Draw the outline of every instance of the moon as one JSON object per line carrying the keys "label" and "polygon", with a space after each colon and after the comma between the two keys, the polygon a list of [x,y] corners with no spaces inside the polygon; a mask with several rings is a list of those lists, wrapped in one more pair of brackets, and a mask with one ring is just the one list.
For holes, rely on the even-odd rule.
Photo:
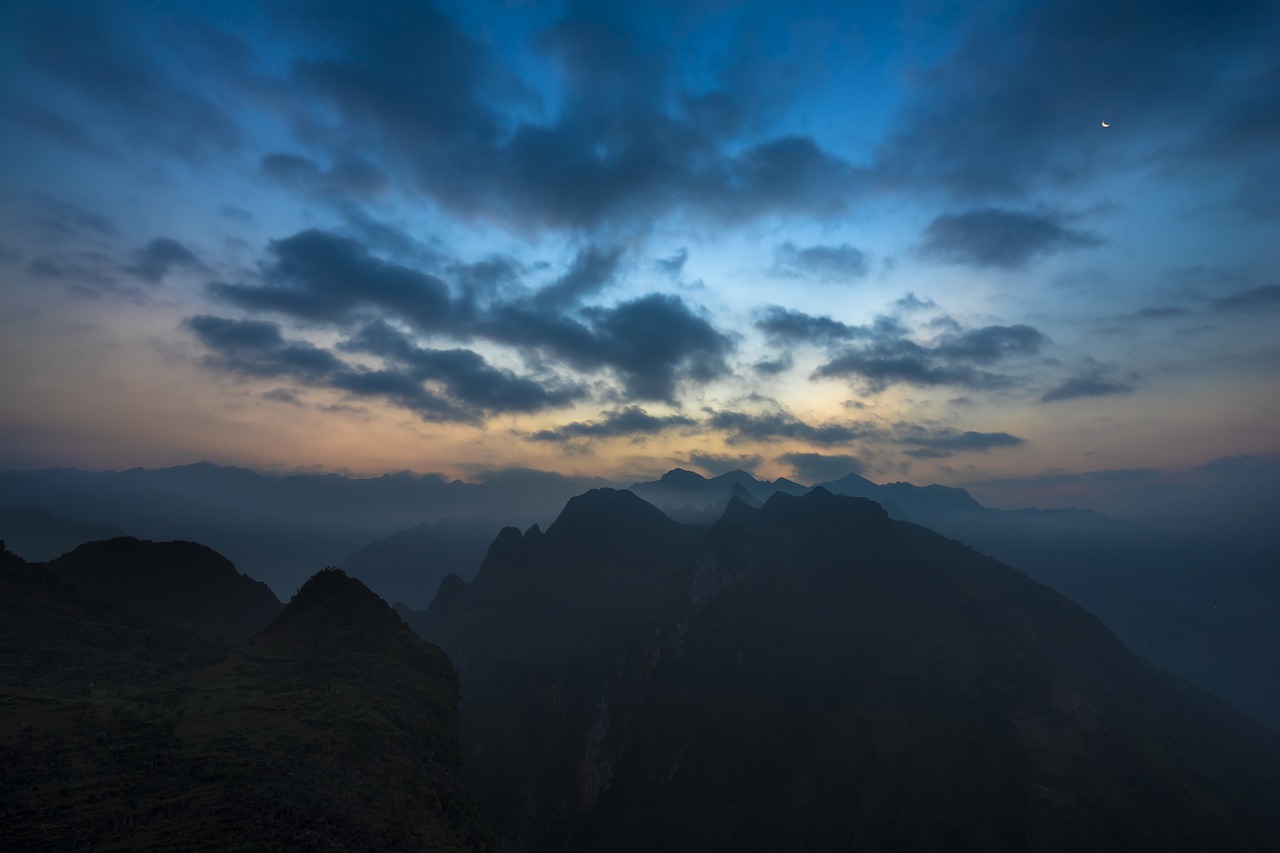
{"label": "moon", "polygon": [[1109,123],[1105,121],[1101,121],[1101,125],[1103,128],[1107,128],[1111,126],[1110,125]]}

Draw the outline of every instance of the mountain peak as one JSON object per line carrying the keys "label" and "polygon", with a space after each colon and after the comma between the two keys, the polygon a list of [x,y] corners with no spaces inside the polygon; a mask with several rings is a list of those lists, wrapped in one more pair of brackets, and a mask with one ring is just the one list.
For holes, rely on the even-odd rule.
{"label": "mountain peak", "polygon": [[668,486],[677,486],[681,487],[698,484],[705,482],[706,478],[695,472],[676,467],[662,475],[658,482]]}
{"label": "mountain peak", "polygon": [[385,632],[387,628],[399,625],[401,621],[388,604],[357,579],[350,576],[340,568],[327,567],[312,575],[297,591],[277,619],[258,635],[257,640],[287,632],[291,629],[317,633],[330,640],[340,641],[343,636],[371,635]]}
{"label": "mountain peak", "polygon": [[647,527],[670,524],[671,520],[656,507],[629,491],[609,488],[597,488],[571,498],[548,530],[547,534],[562,534],[568,529],[591,528],[613,529],[623,527],[632,527],[639,531]]}

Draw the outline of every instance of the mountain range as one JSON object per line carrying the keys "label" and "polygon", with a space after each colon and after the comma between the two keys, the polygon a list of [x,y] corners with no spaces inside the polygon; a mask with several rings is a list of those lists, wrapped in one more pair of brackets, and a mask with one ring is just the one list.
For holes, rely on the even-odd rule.
{"label": "mountain range", "polygon": [[[480,485],[406,473],[366,479],[326,475],[272,476],[202,463],[170,469],[95,473],[69,470],[0,472],[0,501],[20,508],[0,512],[0,536],[28,559],[51,559],[51,548],[31,550],[32,515],[61,531],[54,540],[67,547],[124,530],[138,537],[199,541],[228,556],[240,570],[267,582],[278,596],[286,597],[319,565],[341,565],[386,599],[425,608],[448,573],[471,580],[492,538],[505,526],[546,525],[570,497],[603,483],[523,470],[491,472]],[[1280,550],[1264,539],[1232,539],[1159,528],[1079,509],[1003,510],[984,507],[965,490],[937,485],[877,484],[851,473],[822,485],[832,492],[870,498],[884,506],[892,518],[922,524],[1028,573],[1096,614],[1135,652],[1210,690],[1275,726],[1280,718],[1280,624],[1271,615],[1280,596]],[[810,488],[785,479],[765,482],[739,470],[708,478],[676,468],[657,480],[630,484],[630,489],[678,521],[707,525],[716,522],[732,497],[760,504],[776,492],[799,494]],[[1212,525],[1202,519],[1184,526],[1197,531]],[[1215,516],[1206,496],[1204,519]]]}
{"label": "mountain range", "polygon": [[[775,491],[762,501],[737,479],[706,490],[721,514],[712,524],[680,522],[631,491],[600,487],[570,498],[552,523],[498,531],[472,579],[447,574],[427,609],[392,608],[357,579],[335,568],[315,573],[285,604],[203,544],[117,538],[85,545],[46,564],[31,564],[0,548],[0,750],[0,843],[6,849],[332,849],[565,851],[612,850],[1268,850],[1280,846],[1280,734],[1134,654],[1092,614],[1022,573],[926,527],[896,518],[882,503],[818,488]],[[961,504],[955,493],[924,489],[931,506]]]}
{"label": "mountain range", "polygon": [[626,491],[598,490],[576,497],[548,529],[503,530],[473,581],[449,578],[426,612],[400,611],[423,635],[444,648],[460,669],[464,772],[506,850],[977,850],[1266,849],[1280,841],[1280,823],[1270,806],[1280,794],[1280,735],[1134,655],[1097,618],[1026,576],[923,527],[894,519],[875,502],[816,489],[799,497],[776,492],[758,509],[735,497],[714,526],[681,524]]}

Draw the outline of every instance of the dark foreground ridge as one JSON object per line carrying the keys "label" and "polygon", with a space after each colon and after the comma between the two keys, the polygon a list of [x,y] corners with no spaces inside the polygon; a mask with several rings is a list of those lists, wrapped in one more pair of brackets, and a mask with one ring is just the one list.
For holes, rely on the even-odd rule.
{"label": "dark foreground ridge", "polygon": [[[447,581],[418,626],[459,662],[463,689],[464,768],[507,850],[992,850],[1279,849],[1280,735],[1129,653],[1111,632],[1080,607],[1004,565],[921,527],[894,520],[873,501],[814,491],[800,498],[777,493],[758,509],[735,497],[710,529],[660,521],[618,493],[582,496],[548,531],[503,531],[474,582]],[[613,513],[642,525],[643,535],[628,535]]]}
{"label": "dark foreground ridge", "polygon": [[259,631],[281,612],[282,606],[266,584],[239,573],[233,564],[217,552],[201,544],[183,541],[155,542],[126,537],[86,543],[48,563],[46,567],[71,586],[89,596],[110,603],[122,612],[153,620],[203,636],[226,640],[245,639]]}
{"label": "dark foreground ridge", "polygon": [[0,710],[0,839],[5,850],[141,849],[158,850],[416,850],[475,851],[492,849],[484,822],[458,778],[457,680],[443,653],[413,635],[388,606],[359,583],[335,570],[318,573],[265,631],[244,645],[229,647],[126,614],[71,589],[51,573],[7,556],[0,571],[0,692],[7,698]]}

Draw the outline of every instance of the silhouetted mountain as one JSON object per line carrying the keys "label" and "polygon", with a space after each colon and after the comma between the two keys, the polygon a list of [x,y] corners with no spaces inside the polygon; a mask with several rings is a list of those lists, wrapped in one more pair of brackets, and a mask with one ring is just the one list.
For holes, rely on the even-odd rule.
{"label": "silhouetted mountain", "polygon": [[421,524],[368,544],[343,561],[342,567],[388,601],[405,603],[415,608],[425,608],[435,593],[441,581],[447,574],[456,573],[468,581],[472,578],[496,533],[504,526],[500,521],[450,518],[434,522]]}
{"label": "silhouetted mountain", "polygon": [[[1271,807],[1280,795],[1280,735],[1129,653],[1111,632],[1075,604],[1007,567],[921,527],[895,521],[874,502],[816,491],[802,497],[775,495],[758,509],[735,497],[714,528],[690,528],[661,519],[620,494],[586,496],[544,534],[503,531],[473,583],[449,578],[418,624],[458,662],[466,701],[462,717],[465,770],[508,850],[1000,850],[1269,849],[1280,843],[1280,819]],[[638,573],[650,593],[640,602],[632,594]]]}
{"label": "silhouetted mountain", "polygon": [[458,778],[457,678],[443,653],[413,635],[379,598],[336,570],[315,576],[269,628],[247,645],[229,652],[184,632],[124,614],[72,590],[39,566],[12,565],[7,556],[0,571],[0,682],[7,699],[0,708],[0,833],[6,850],[138,849],[184,851],[243,849],[329,850],[334,849],[475,851],[493,849],[484,824]]}
{"label": "silhouetted mountain", "polygon": [[238,572],[232,563],[212,549],[194,542],[154,542],[123,537],[87,543],[45,565],[61,579],[84,594],[109,603],[121,611],[212,638],[243,639],[259,631],[280,613],[282,606],[267,585]]}
{"label": "silhouetted mountain", "polygon": [[0,536],[14,552],[33,562],[48,561],[86,542],[120,537],[126,535],[112,526],[73,520],[56,515],[45,507],[24,506],[20,507],[0,507]]}

